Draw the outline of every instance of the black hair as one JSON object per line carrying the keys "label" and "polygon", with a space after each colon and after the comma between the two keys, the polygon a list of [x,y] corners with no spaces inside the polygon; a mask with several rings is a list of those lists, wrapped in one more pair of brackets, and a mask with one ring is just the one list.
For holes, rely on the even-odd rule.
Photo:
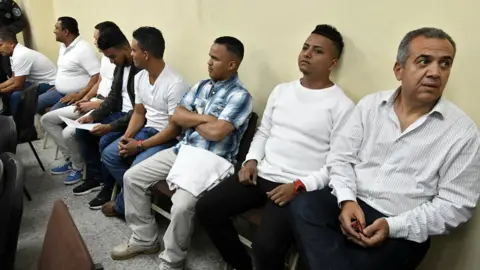
{"label": "black hair", "polygon": [[312,30],[312,34],[320,35],[331,40],[335,48],[337,55],[338,60],[341,56],[343,51],[344,46],[344,42],[342,36],[335,27],[327,24],[320,24],[322,25],[317,25],[313,31]]}
{"label": "black hair", "polygon": [[98,30],[99,30],[100,33],[107,29],[108,28],[114,28],[119,29],[119,28],[114,22],[108,21],[103,21],[105,22],[101,22],[96,25],[95,26],[94,28]]}
{"label": "black hair", "polygon": [[142,51],[146,51],[155,57],[159,59],[163,58],[165,49],[165,41],[161,31],[154,27],[141,27],[133,32],[133,38],[137,41],[138,45]]}
{"label": "black hair", "polygon": [[57,21],[59,21],[61,24],[62,29],[66,29],[67,30],[72,34],[76,36],[80,35],[79,34],[78,23],[74,18],[65,16],[63,17],[59,17]]}
{"label": "black hair", "polygon": [[244,55],[244,46],[241,41],[234,37],[228,36],[223,36],[216,39],[215,39],[214,43],[216,44],[220,44],[226,46],[227,50],[228,51],[236,56],[240,61],[240,63],[243,59]]}
{"label": "black hair", "polygon": [[8,29],[3,29],[1,30],[0,31],[0,41],[10,41],[14,43],[18,43],[16,36],[16,34],[12,32],[7,30]]}
{"label": "black hair", "polygon": [[97,41],[97,47],[102,51],[113,47],[116,48],[120,48],[128,44],[129,44],[127,38],[119,28],[110,27],[112,28],[106,28],[105,30],[101,31],[99,37]]}

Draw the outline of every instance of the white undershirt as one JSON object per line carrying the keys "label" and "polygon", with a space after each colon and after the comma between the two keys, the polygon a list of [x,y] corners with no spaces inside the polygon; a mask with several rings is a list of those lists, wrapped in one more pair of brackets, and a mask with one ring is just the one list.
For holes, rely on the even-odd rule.
{"label": "white undershirt", "polygon": [[330,142],[344,122],[354,105],[354,104],[337,85],[328,88],[315,90],[305,88],[297,81],[281,84],[274,89],[268,100],[260,126],[253,140],[246,161],[253,159],[258,160],[258,175],[264,179],[278,183],[291,183],[297,179],[301,180],[309,191],[321,188],[328,184],[328,172],[325,166],[327,155],[330,149]]}
{"label": "white undershirt", "polygon": [[129,111],[133,109],[132,103],[129,96],[127,88],[128,84],[128,80],[131,67],[129,66],[124,68],[123,80],[122,89],[122,112],[128,113]]}

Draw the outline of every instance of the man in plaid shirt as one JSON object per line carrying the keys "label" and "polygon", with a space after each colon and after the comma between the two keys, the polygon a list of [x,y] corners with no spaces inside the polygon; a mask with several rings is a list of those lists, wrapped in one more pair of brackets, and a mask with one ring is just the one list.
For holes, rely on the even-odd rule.
{"label": "man in plaid shirt", "polygon": [[[252,97],[240,81],[237,74],[238,68],[243,58],[244,50],[243,45],[238,39],[231,37],[221,37],[216,39],[210,50],[210,59],[208,63],[208,68],[210,79],[199,82],[187,92],[171,117],[167,129],[177,130],[174,134],[184,133],[183,139],[174,147],[160,152],[129,169],[124,176],[124,188],[126,220],[133,232],[129,243],[115,247],[112,252],[112,258],[118,260],[128,259],[140,254],[149,254],[158,252],[160,248],[156,223],[151,211],[151,202],[150,197],[147,193],[148,188],[158,181],[166,179],[173,165],[182,146],[187,145],[210,151],[230,162],[234,163],[241,139],[248,125],[248,120],[252,110]],[[181,188],[177,188],[172,198],[171,222],[163,238],[165,247],[160,256],[161,262],[160,269],[183,269],[191,236],[193,232],[194,224],[193,220],[195,207],[198,198],[189,192]]]}

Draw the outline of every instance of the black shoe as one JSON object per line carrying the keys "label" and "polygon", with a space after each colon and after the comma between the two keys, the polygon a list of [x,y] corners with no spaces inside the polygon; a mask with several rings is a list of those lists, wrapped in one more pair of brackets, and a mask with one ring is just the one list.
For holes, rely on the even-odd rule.
{"label": "black shoe", "polygon": [[95,210],[100,210],[104,204],[110,201],[111,200],[112,190],[111,188],[103,187],[101,191],[98,194],[93,200],[89,202],[90,209]]}
{"label": "black shoe", "polygon": [[76,186],[73,190],[74,195],[80,196],[81,195],[85,195],[92,192],[97,191],[101,189],[101,187],[100,183],[95,181],[87,180],[80,185]]}

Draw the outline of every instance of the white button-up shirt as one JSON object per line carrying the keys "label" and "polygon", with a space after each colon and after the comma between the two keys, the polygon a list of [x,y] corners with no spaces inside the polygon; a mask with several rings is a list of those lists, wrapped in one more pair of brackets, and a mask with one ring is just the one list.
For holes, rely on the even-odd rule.
{"label": "white button-up shirt", "polygon": [[394,110],[394,102],[398,92],[392,90],[366,96],[359,102],[346,125],[334,141],[327,163],[331,180],[330,185],[339,202],[360,199],[386,216],[392,238],[403,238],[417,242],[423,242],[431,235],[444,234],[470,218],[479,198],[480,190],[480,133],[475,123],[463,112],[451,102],[441,99],[429,113],[421,117],[402,132],[398,118]]}

